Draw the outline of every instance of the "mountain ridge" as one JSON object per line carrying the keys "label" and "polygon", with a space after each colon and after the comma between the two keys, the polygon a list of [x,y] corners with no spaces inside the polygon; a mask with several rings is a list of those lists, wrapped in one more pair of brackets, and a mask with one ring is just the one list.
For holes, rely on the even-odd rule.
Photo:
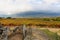
{"label": "mountain ridge", "polygon": [[52,12],[44,12],[34,11],[30,11],[28,12],[20,12],[12,15],[12,16],[21,17],[55,17],[60,16],[60,13]]}

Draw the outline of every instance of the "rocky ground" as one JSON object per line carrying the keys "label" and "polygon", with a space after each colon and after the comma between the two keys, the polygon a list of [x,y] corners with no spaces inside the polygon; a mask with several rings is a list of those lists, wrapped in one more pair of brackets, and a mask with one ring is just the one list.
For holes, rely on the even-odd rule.
{"label": "rocky ground", "polygon": [[[8,40],[50,40],[50,38],[46,33],[41,30],[37,28],[30,28],[32,29],[27,29],[27,31],[25,37],[23,39],[23,34],[21,33],[15,33],[11,34],[8,38]],[[51,31],[53,29],[48,29]],[[44,28],[43,27],[43,29],[44,29]],[[52,36],[51,35],[51,37],[52,37]]]}
{"label": "rocky ground", "polygon": [[[28,29],[27,31],[26,38],[25,36],[24,40],[49,40],[49,38],[43,31],[36,29],[31,29],[33,30]],[[15,34],[11,34],[8,38],[8,40],[23,40],[23,34],[17,33],[13,33]],[[30,32],[29,33],[29,31],[30,31]]]}
{"label": "rocky ground", "polygon": [[32,29],[32,34],[29,35],[29,34],[26,36],[24,40],[49,40],[49,38],[43,31],[36,29]]}

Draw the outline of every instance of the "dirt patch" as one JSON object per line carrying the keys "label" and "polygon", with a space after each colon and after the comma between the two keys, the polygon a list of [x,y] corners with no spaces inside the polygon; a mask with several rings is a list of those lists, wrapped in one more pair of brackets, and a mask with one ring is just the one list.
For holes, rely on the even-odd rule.
{"label": "dirt patch", "polygon": [[8,38],[8,40],[22,40],[23,39],[23,35],[19,33],[17,33],[10,35]]}

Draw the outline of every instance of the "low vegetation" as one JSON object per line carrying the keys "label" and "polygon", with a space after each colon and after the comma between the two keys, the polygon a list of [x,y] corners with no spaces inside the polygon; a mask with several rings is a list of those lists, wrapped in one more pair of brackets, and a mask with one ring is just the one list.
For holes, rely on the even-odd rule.
{"label": "low vegetation", "polygon": [[60,36],[56,33],[52,32],[47,29],[43,29],[42,31],[46,33],[48,35],[49,39],[50,40],[60,40]]}
{"label": "low vegetation", "polygon": [[8,17],[6,18],[0,18],[0,23],[4,26],[19,26],[23,24],[30,26],[30,25],[34,26],[45,27],[53,27],[51,28],[57,27],[55,28],[60,28],[60,17],[55,17],[57,18],[53,17],[55,18],[14,18]]}

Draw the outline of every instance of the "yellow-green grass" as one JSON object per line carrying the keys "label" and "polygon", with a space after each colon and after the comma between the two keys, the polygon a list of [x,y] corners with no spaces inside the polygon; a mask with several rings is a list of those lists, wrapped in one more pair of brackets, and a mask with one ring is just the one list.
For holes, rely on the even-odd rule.
{"label": "yellow-green grass", "polygon": [[27,18],[17,18],[13,19],[0,19],[0,23],[3,24],[7,25],[12,24],[16,25],[25,24],[30,24],[34,25],[38,24],[49,25],[47,26],[52,25],[60,25],[60,21],[46,21],[39,19],[37,19],[33,18],[35,19]]}

